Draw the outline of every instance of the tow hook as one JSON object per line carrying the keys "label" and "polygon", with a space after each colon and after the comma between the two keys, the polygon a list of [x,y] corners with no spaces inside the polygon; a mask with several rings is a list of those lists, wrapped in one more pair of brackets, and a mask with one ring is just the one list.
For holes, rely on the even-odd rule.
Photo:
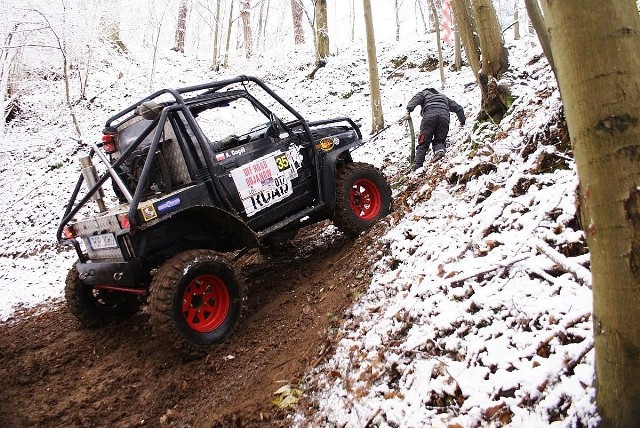
{"label": "tow hook", "polygon": [[80,279],[84,281],[85,280],[91,276],[93,276],[95,275],[95,271],[92,269],[91,269],[86,272],[79,275]]}
{"label": "tow hook", "polygon": [[119,281],[123,278],[124,274],[123,272],[117,272],[113,274],[113,278],[115,281]]}

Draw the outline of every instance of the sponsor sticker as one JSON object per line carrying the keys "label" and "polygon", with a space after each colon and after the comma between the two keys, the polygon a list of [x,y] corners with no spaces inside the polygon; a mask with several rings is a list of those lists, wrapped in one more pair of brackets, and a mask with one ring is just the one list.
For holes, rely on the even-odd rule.
{"label": "sponsor sticker", "polygon": [[227,158],[244,154],[246,152],[246,148],[245,147],[241,147],[237,149],[233,149],[225,152],[224,154],[226,157]]}
{"label": "sponsor sticker", "polygon": [[226,157],[225,153],[217,153],[215,157],[216,161],[220,162],[226,159]]}
{"label": "sponsor sticker", "polygon": [[291,180],[298,176],[291,151],[285,153],[279,152],[269,154],[231,171],[231,175],[248,217],[260,211],[292,195],[293,191]]}
{"label": "sponsor sticker", "polygon": [[162,202],[157,205],[157,208],[159,212],[163,212],[167,211],[172,208],[179,205],[181,201],[179,197],[175,197]]}
{"label": "sponsor sticker", "polygon": [[157,218],[157,213],[153,205],[146,205],[140,209],[141,212],[144,220],[147,221]]}

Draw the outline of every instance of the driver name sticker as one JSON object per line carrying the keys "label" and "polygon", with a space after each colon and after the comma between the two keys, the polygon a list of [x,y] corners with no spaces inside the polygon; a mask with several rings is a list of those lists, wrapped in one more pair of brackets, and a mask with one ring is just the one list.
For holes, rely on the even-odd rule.
{"label": "driver name sticker", "polygon": [[293,187],[291,180],[297,177],[297,170],[292,168],[293,160],[289,153],[276,152],[269,154],[231,171],[231,175],[248,217],[292,195]]}

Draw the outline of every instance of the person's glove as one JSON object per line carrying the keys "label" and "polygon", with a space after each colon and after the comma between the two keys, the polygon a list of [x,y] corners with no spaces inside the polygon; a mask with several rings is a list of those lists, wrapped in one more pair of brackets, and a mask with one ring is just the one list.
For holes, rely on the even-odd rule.
{"label": "person's glove", "polygon": [[410,112],[408,111],[399,119],[398,123],[401,123],[406,121],[410,119]]}

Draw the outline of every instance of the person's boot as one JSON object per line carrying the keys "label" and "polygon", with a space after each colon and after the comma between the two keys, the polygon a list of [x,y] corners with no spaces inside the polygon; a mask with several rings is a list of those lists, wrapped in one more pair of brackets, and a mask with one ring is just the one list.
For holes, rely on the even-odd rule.
{"label": "person's boot", "polygon": [[440,160],[444,157],[445,153],[445,151],[443,150],[439,150],[435,152],[432,159],[432,162],[436,162]]}

